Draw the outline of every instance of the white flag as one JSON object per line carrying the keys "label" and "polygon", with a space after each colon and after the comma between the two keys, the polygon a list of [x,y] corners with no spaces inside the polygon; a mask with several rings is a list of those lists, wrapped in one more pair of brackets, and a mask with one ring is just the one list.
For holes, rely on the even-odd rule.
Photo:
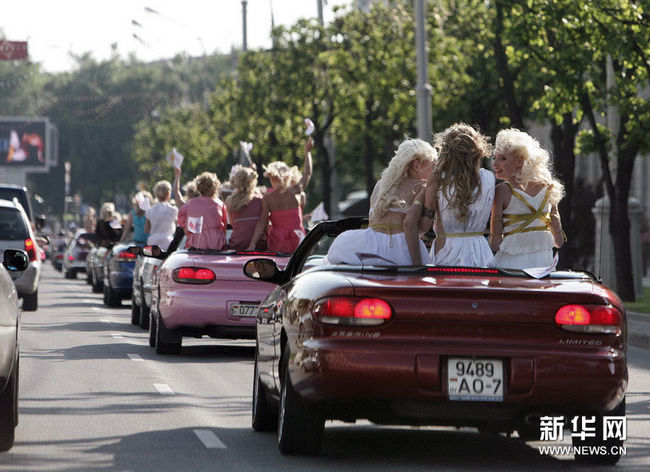
{"label": "white flag", "polygon": [[148,197],[143,194],[145,193],[141,192],[137,192],[135,196],[135,199],[138,206],[141,210],[146,211],[151,208],[151,203]]}
{"label": "white flag", "polygon": [[313,123],[309,118],[305,118],[305,123],[307,126],[307,128],[305,132],[306,135],[309,136],[314,132],[315,128],[314,124]]}
{"label": "white flag", "polygon": [[192,233],[196,234],[201,232],[202,228],[203,218],[203,216],[199,217],[188,217],[187,222],[187,230]]}
{"label": "white flag", "polygon": [[176,149],[177,148],[173,148],[172,151],[169,152],[166,157],[167,161],[174,167],[178,169],[180,169],[184,158],[182,154],[179,153]]}

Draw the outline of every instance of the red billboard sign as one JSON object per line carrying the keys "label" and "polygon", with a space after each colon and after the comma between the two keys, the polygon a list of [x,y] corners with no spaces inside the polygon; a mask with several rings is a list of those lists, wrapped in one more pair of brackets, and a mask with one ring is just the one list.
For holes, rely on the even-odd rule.
{"label": "red billboard sign", "polygon": [[0,60],[25,59],[27,58],[27,41],[10,41],[0,40]]}

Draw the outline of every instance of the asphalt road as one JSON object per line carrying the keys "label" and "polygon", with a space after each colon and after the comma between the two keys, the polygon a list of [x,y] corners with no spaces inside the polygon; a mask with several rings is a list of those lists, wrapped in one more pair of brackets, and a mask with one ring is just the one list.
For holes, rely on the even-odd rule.
{"label": "asphalt road", "polygon": [[[254,341],[184,340],[182,355],[159,356],[148,346],[146,333],[130,324],[129,302],[119,309],[107,309],[82,279],[66,280],[46,263],[41,282],[39,311],[22,313],[20,389],[20,423],[16,432],[16,444],[12,450],[0,455],[0,470],[23,471],[179,471],[183,470],[248,471],[357,471],[560,470],[572,465],[573,457],[540,455],[538,442],[525,443],[512,437],[480,435],[473,429],[377,427],[364,422],[356,425],[327,423],[322,456],[311,458],[282,456],[276,447],[274,434],[254,433],[250,426]],[[650,350],[633,347],[629,349],[630,385],[627,398],[627,452],[615,470],[650,470]]]}

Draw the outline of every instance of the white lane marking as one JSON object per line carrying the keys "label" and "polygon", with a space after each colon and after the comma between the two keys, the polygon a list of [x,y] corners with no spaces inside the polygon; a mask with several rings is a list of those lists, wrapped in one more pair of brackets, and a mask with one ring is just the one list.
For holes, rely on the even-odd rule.
{"label": "white lane marking", "polygon": [[167,384],[163,384],[155,383],[153,384],[157,391],[162,395],[175,395],[175,393]]}
{"label": "white lane marking", "polygon": [[144,360],[141,356],[137,354],[130,353],[126,355],[132,360],[135,361],[144,361]]}
{"label": "white lane marking", "polygon": [[228,447],[210,430],[195,429],[193,431],[206,448],[215,448],[224,449]]}
{"label": "white lane marking", "polygon": [[99,311],[103,311],[103,308],[95,307],[91,307],[91,310]]}
{"label": "white lane marking", "polygon": [[123,336],[120,334],[116,333],[112,333],[111,336],[114,338],[119,339],[123,339]]}
{"label": "white lane marking", "polygon": [[110,323],[111,321],[107,319],[101,319],[100,321],[103,323]]}

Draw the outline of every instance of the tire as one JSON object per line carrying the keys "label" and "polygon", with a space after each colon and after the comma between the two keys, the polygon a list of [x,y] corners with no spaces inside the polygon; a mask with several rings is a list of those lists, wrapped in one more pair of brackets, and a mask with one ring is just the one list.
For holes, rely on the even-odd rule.
{"label": "tire", "polygon": [[131,302],[131,324],[136,326],[140,324],[141,311],[139,306],[136,304],[134,295],[133,297],[132,295]]}
{"label": "tire", "polygon": [[519,438],[526,442],[531,441],[539,441],[541,436],[540,422],[537,418],[536,420],[529,423],[524,423],[518,426],[516,430]]}
{"label": "tire", "polygon": [[4,391],[0,395],[0,451],[8,451],[14,446],[15,428],[18,423],[18,396],[19,374],[19,361],[17,357],[13,371]]}
{"label": "tire", "polygon": [[147,330],[149,326],[150,317],[149,314],[149,309],[146,305],[143,292],[141,287],[140,294],[140,313],[139,324],[140,328]]}
{"label": "tire", "polygon": [[322,444],[324,429],[324,418],[316,409],[302,402],[292,386],[288,369],[288,355],[284,356],[283,373],[281,380],[281,394],[278,427],[278,447],[283,455],[315,455],[319,454]]}
{"label": "tire", "polygon": [[149,328],[149,343],[150,347],[155,347],[156,343],[157,329],[157,324],[155,316],[150,312],[149,319],[150,317]]}
{"label": "tire", "polygon": [[166,328],[158,313],[156,320],[155,352],[158,354],[177,354],[181,352],[182,336]]}
{"label": "tire", "polygon": [[38,289],[34,293],[27,295],[23,295],[23,303],[22,307],[23,311],[36,311],[38,308]]}
{"label": "tire", "polygon": [[73,270],[66,270],[65,273],[65,278],[68,279],[76,279],[76,272]]}
{"label": "tire", "polygon": [[86,284],[88,285],[92,285],[93,283],[92,279],[92,275],[91,271],[87,269],[86,274]]}
{"label": "tire", "polygon": [[582,439],[578,436],[572,436],[572,444],[574,448],[586,446],[593,448],[605,448],[606,454],[588,455],[575,455],[575,462],[578,464],[603,465],[613,465],[617,463],[621,456],[621,451],[624,441],[616,438],[609,438],[603,441],[603,416],[625,416],[626,410],[626,402],[625,397],[616,408],[607,414],[583,415],[596,417],[595,428],[595,437]]}
{"label": "tire", "polygon": [[277,410],[272,409],[268,401],[265,389],[259,378],[258,363],[258,356],[256,351],[254,370],[252,408],[251,417],[253,430],[257,432],[270,432],[276,430],[278,423],[278,415]]}
{"label": "tire", "polygon": [[106,284],[104,289],[105,297],[105,304],[109,307],[115,308],[121,306],[121,298],[111,287],[109,283],[107,286]]}
{"label": "tire", "polygon": [[95,293],[102,293],[103,291],[103,284],[99,281],[98,281],[96,275],[95,277],[93,273],[92,280],[92,292]]}

